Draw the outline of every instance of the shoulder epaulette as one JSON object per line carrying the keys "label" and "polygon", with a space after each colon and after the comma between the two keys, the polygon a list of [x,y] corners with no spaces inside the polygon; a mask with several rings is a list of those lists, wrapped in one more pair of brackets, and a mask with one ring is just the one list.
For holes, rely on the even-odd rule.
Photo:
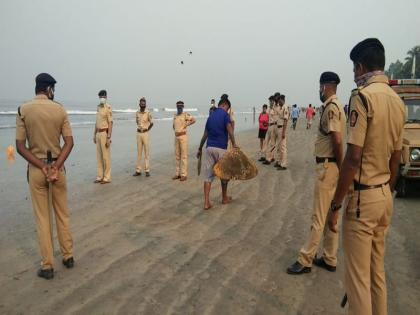
{"label": "shoulder epaulette", "polygon": [[56,101],[53,101],[53,103],[54,103],[62,107],[64,106],[60,103]]}

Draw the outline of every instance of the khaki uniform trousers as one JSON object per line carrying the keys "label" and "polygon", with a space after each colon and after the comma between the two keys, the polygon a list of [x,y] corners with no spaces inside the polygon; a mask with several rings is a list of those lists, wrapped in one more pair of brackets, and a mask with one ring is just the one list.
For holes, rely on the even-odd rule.
{"label": "khaki uniform trousers", "polygon": [[[28,165],[28,179],[37,231],[40,250],[42,258],[41,269],[48,269],[53,268],[54,255],[51,240],[50,221],[48,203],[48,183],[42,170],[32,165]],[[52,184],[52,194],[53,198],[52,202],[56,221],[57,234],[60,246],[61,254],[65,260],[73,256],[73,242],[69,226],[69,212],[67,202],[67,192],[65,171],[60,169],[58,180]]]}
{"label": "khaki uniform trousers", "polygon": [[184,135],[180,136],[176,136],[175,139],[175,147],[176,167],[176,176],[187,176],[188,164],[188,139],[187,135]]}
{"label": "khaki uniform trousers", "polygon": [[110,147],[106,147],[107,136],[107,132],[97,132],[96,135],[97,157],[97,180],[111,181],[111,164]]}
{"label": "khaki uniform trousers", "polygon": [[276,150],[277,152],[277,156],[278,158],[276,159],[280,165],[280,166],[285,167],[287,166],[287,131],[284,139],[282,138],[283,126],[282,128],[278,128],[278,142]]}
{"label": "khaki uniform trousers", "polygon": [[312,221],[310,233],[306,243],[300,251],[298,262],[306,267],[310,267],[319,247],[320,242],[322,235],[324,236],[323,247],[323,257],[325,262],[332,266],[337,266],[337,257],[336,257],[339,241],[338,233],[335,233],[330,230],[327,223],[327,219],[331,201],[333,199],[337,184],[339,173],[336,163],[331,163],[325,162],[316,165],[316,179],[314,193],[314,199]]}
{"label": "khaki uniform trousers", "polygon": [[267,132],[266,149],[265,153],[266,157],[267,160],[270,161],[274,160],[274,156],[277,145],[278,139],[278,129],[276,125],[271,125],[273,126],[269,126],[269,128]]}
{"label": "khaki uniform trousers", "polygon": [[145,172],[149,172],[150,171],[149,166],[149,147],[150,149],[149,142],[149,134],[150,133],[146,132],[141,133],[137,132],[137,153],[138,153],[137,157],[136,168],[136,172],[140,173],[142,169],[141,167],[142,153],[144,149],[144,154]]}
{"label": "khaki uniform trousers", "polygon": [[358,191],[351,193],[349,197],[349,202],[346,210],[343,214],[343,239],[345,266],[345,287],[348,298],[349,309],[347,314],[354,315],[387,315],[387,294],[384,264],[385,244],[385,237],[389,227],[393,211],[393,201],[391,192],[388,184],[379,188],[360,191],[360,218],[356,216],[357,207]]}

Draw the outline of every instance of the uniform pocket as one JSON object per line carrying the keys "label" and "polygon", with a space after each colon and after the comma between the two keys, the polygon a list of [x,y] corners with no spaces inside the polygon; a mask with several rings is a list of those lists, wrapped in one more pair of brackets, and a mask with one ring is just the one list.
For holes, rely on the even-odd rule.
{"label": "uniform pocket", "polygon": [[316,174],[317,178],[319,181],[323,181],[326,175],[326,173],[327,169],[324,167],[324,163],[318,163],[316,166]]}

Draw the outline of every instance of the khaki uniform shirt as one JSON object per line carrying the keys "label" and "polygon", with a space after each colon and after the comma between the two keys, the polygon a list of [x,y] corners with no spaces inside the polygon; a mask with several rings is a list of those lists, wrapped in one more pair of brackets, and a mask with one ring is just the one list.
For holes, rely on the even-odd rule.
{"label": "khaki uniform shirt", "polygon": [[[390,177],[389,161],[393,152],[402,149],[403,134],[405,119],[405,106],[400,98],[388,85],[388,78],[384,75],[379,75],[371,78],[364,87],[359,88],[353,92],[350,101],[349,130],[348,143],[364,148],[362,154],[361,174],[360,183],[367,185],[378,185],[383,184],[389,181]],[[354,179],[359,182],[359,169]]]}
{"label": "khaki uniform shirt", "polygon": [[141,130],[142,131],[148,130],[152,122],[152,116],[150,112],[149,111],[145,111],[143,112],[139,111],[137,112],[136,113],[136,118],[137,128]]}
{"label": "khaki uniform shirt", "polygon": [[97,106],[96,123],[96,128],[99,129],[104,129],[109,128],[109,126],[112,122],[113,121],[112,114],[112,110],[111,106],[107,102],[106,104]]}
{"label": "khaki uniform shirt", "polygon": [[187,128],[187,123],[194,120],[194,119],[190,114],[183,112],[182,114],[178,115],[176,114],[174,117],[173,124],[173,128],[176,134],[177,133],[182,132],[186,132]]}
{"label": "khaki uniform shirt", "polygon": [[272,111],[271,110],[272,119],[272,123],[278,124],[280,118],[281,110],[280,106],[276,105],[274,105]]}
{"label": "khaki uniform shirt", "polygon": [[289,109],[287,105],[285,103],[281,108],[279,105],[279,119],[277,125],[279,126],[283,126],[289,119]]}
{"label": "khaki uniform shirt", "polygon": [[267,111],[267,112],[269,116],[269,124],[276,123],[275,119],[274,121],[275,117],[275,111],[274,106],[273,108],[269,108]]}
{"label": "khaki uniform shirt", "polygon": [[47,159],[47,151],[50,150],[53,158],[57,158],[61,152],[60,137],[72,136],[72,132],[66,111],[60,104],[50,100],[44,95],[37,95],[33,100],[24,104],[19,108],[16,120],[16,140],[27,141],[29,150],[38,158],[43,159]]}
{"label": "khaki uniform shirt", "polygon": [[[346,126],[346,117],[343,108],[336,95],[333,95],[325,101],[322,107],[323,110],[320,119],[320,125],[317,136],[315,144],[315,156],[320,157],[327,157],[334,158],[335,156],[333,148],[333,143],[331,137],[331,132],[340,132],[343,140]],[[332,104],[335,103],[336,105]]]}

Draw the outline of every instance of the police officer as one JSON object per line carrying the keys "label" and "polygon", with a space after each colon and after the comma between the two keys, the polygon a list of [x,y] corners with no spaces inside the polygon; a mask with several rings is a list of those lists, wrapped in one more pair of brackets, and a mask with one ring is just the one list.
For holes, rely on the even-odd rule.
{"label": "police officer", "polygon": [[140,108],[138,112],[136,112],[137,136],[137,150],[138,154],[137,157],[136,170],[133,176],[141,176],[141,167],[142,153],[144,149],[145,159],[144,157],[145,167],[145,171],[146,177],[150,177],[149,154],[149,147],[150,149],[149,140],[149,132],[153,126],[152,117],[151,113],[148,111],[146,111],[146,100],[143,96],[138,103]]}
{"label": "police officer", "polygon": [[278,157],[277,161],[276,166],[278,170],[287,170],[287,124],[290,117],[290,113],[288,105],[285,102],[285,95],[279,95],[279,117],[277,125],[278,131],[278,142],[276,150],[278,151],[277,157]]}
{"label": "police officer", "polygon": [[184,102],[179,100],[176,104],[177,112],[174,117],[173,122],[173,127],[175,134],[175,146],[176,168],[176,172],[173,178],[175,180],[179,179],[181,181],[187,180],[188,162],[188,146],[187,127],[195,123],[195,118],[187,113],[183,112],[184,106]]}
{"label": "police officer", "polygon": [[[64,265],[68,268],[72,268],[74,264],[73,253],[73,241],[69,226],[69,211],[67,203],[66,177],[64,168],[64,164],[73,147],[73,141],[72,132],[67,114],[62,105],[53,101],[56,81],[52,76],[46,73],[41,73],[36,77],[35,98],[21,106],[18,110],[16,121],[16,145],[18,153],[28,162],[28,179],[37,231],[40,250],[42,258],[41,267],[38,271],[38,276],[47,279],[52,279],[54,275],[54,263],[51,225],[48,201],[48,183],[52,181],[52,202],[56,219],[57,233]],[[52,153],[53,162],[50,169],[47,165],[47,151]],[[64,142],[63,148],[59,145],[61,136]]]}
{"label": "police officer", "polygon": [[404,104],[398,96],[388,85],[388,78],[384,75],[385,51],[381,42],[374,38],[369,38],[357,44],[350,53],[350,58],[353,62],[354,77],[358,88],[353,91],[350,101],[350,112],[347,151],[340,171],[338,185],[330,206],[329,224],[331,231],[336,231],[336,225],[340,209],[344,198],[348,193],[348,204],[343,214],[343,239],[345,266],[345,285],[349,306],[348,313],[360,315],[387,315],[387,299],[384,264],[385,237],[388,230],[393,210],[392,193],[396,182],[401,154],[405,113]]}
{"label": "police officer", "polygon": [[[316,176],[315,181],[314,198],[312,220],[309,236],[305,244],[300,251],[297,261],[286,270],[290,274],[298,274],[309,273],[313,263],[332,272],[336,271],[337,259],[336,255],[339,241],[338,234],[329,230],[326,224],[330,202],[334,194],[338,179],[339,170],[343,157],[343,142],[346,120],[344,111],[336,96],[337,86],[340,82],[339,76],[335,73],[331,72],[323,72],[320,78],[320,99],[323,103],[322,108],[322,114],[320,118],[320,124],[315,144]],[[316,259],[316,255],[322,235],[324,235],[324,247],[322,257]]]}
{"label": "police officer", "polygon": [[[270,120],[269,125],[269,136],[270,140],[266,146],[266,160],[262,164],[268,165],[275,160],[277,152],[278,142],[278,128],[277,126],[279,118],[279,113],[280,115],[279,109],[280,107],[278,103],[281,93],[277,92],[273,96],[273,107],[269,111],[269,116]],[[277,166],[276,164],[273,166]]]}
{"label": "police officer", "polygon": [[107,90],[101,90],[98,94],[100,103],[97,107],[96,122],[94,132],[93,140],[97,147],[97,175],[96,179],[94,183],[106,184],[111,182],[111,161],[110,152],[111,138],[113,125],[112,110],[111,105],[107,103]]}

